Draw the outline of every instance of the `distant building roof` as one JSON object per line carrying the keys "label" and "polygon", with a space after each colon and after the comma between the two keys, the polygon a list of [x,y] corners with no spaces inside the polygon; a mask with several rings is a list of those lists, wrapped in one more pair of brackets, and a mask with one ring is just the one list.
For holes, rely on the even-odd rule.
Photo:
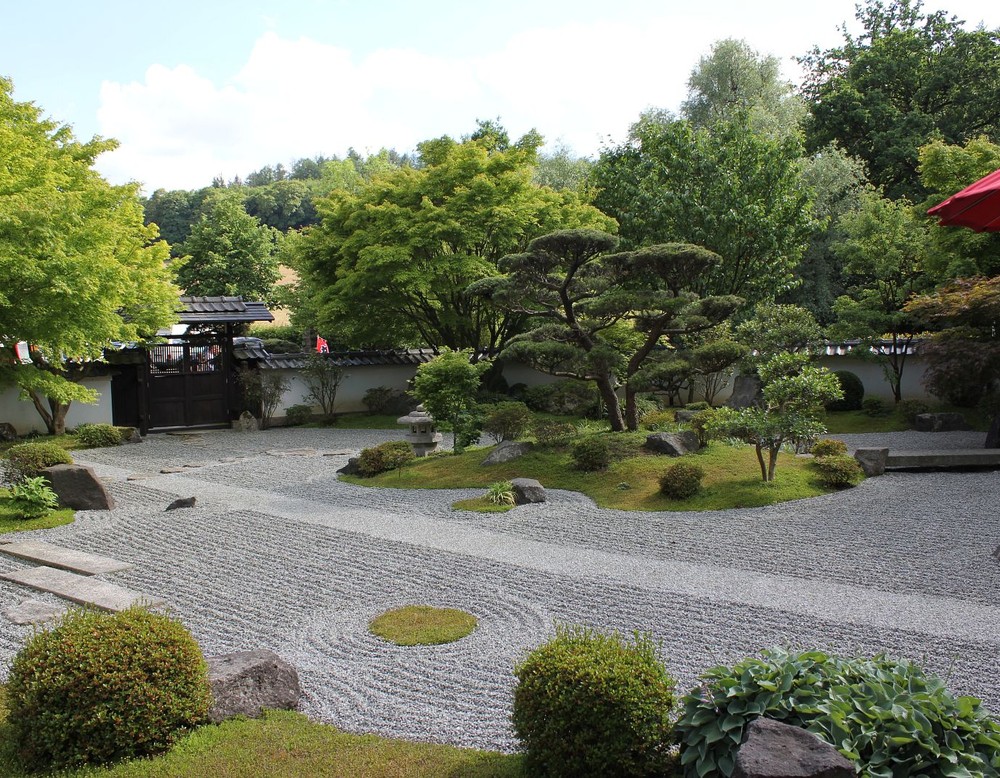
{"label": "distant building roof", "polygon": [[180,324],[202,324],[271,321],[275,319],[263,302],[245,302],[241,296],[183,296],[179,298],[180,305],[177,311]]}

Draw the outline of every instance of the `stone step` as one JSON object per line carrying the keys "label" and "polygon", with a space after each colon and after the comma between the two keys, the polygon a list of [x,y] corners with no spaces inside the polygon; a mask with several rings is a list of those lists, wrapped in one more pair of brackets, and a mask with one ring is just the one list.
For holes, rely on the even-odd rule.
{"label": "stone step", "polygon": [[107,611],[120,611],[137,604],[156,607],[166,604],[163,599],[135,592],[120,586],[86,576],[46,566],[39,566],[17,570],[0,574],[0,578],[45,592],[54,594],[81,605],[90,605]]}
{"label": "stone step", "polygon": [[886,460],[886,470],[921,469],[933,469],[937,470],[957,468],[1000,468],[1000,449],[982,449],[935,450],[931,451],[913,450],[890,451]]}
{"label": "stone step", "polygon": [[65,548],[42,541],[25,540],[0,544],[0,552],[28,561],[85,575],[92,575],[116,572],[131,569],[133,565],[109,558],[97,555]]}

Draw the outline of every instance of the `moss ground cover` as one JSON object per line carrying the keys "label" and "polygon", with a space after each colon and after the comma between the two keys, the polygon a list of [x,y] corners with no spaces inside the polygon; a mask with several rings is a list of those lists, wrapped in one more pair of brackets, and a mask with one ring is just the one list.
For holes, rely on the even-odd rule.
{"label": "moss ground cover", "polygon": [[435,645],[453,642],[471,634],[477,626],[477,618],[471,614],[457,609],[447,608],[439,608],[423,605],[409,605],[388,611],[373,619],[369,626],[369,631],[390,642],[403,646],[426,645]]}
{"label": "moss ground cover", "polygon": [[0,534],[38,529],[44,529],[58,526],[72,522],[74,518],[74,511],[70,509],[61,509],[53,511],[43,518],[28,520],[21,519],[20,514],[14,506],[8,490],[0,488]]}

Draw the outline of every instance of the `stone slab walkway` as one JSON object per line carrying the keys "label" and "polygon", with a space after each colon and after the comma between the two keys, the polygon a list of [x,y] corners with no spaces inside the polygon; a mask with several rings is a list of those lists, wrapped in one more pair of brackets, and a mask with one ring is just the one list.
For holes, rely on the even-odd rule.
{"label": "stone slab walkway", "polygon": [[0,574],[0,578],[45,592],[51,593],[81,605],[87,605],[110,611],[120,611],[138,603],[152,607],[160,607],[166,603],[163,599],[135,592],[121,586],[90,577],[46,566],[38,566]]}
{"label": "stone slab walkway", "polygon": [[123,571],[132,568],[131,564],[102,556],[61,547],[47,542],[34,540],[14,540],[10,542],[0,541],[0,552],[35,563],[84,575],[96,575]]}

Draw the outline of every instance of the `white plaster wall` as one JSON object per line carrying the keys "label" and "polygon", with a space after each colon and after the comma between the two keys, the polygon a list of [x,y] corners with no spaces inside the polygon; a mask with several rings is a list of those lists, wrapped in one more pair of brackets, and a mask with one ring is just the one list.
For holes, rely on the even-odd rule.
{"label": "white plaster wall", "polygon": [[[81,384],[98,392],[98,399],[96,404],[73,403],[67,415],[66,426],[70,428],[86,423],[112,423],[112,401],[110,376],[82,380]],[[15,387],[9,387],[0,391],[0,421],[12,423],[20,436],[35,431],[41,433],[46,433],[45,425],[31,401],[24,401],[19,398],[19,390]]]}

